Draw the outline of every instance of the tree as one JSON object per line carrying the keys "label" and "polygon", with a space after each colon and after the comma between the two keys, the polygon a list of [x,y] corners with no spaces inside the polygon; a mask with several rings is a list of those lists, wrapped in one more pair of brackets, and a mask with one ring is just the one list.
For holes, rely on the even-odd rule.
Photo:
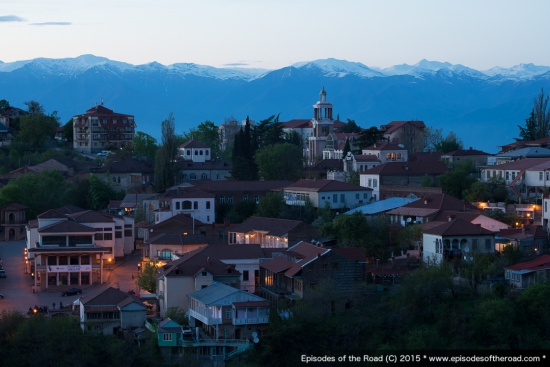
{"label": "tree", "polygon": [[219,156],[220,152],[220,137],[218,131],[218,127],[211,121],[207,120],[207,121],[202,122],[195,128],[191,128],[188,132],[183,134],[183,142],[195,139],[209,146],[210,146],[212,154],[211,157],[214,158]]}
{"label": "tree", "polygon": [[178,138],[175,132],[175,120],[173,115],[171,112],[167,119],[161,123],[161,128],[162,144],[157,151],[155,157],[155,165],[156,187],[159,192],[171,186],[175,183],[175,170],[174,161],[177,151]]}
{"label": "tree", "polygon": [[370,231],[370,227],[364,215],[360,212],[356,211],[350,215],[338,215],[333,222],[323,224],[320,229],[323,235],[337,240],[339,245],[343,247],[359,247],[368,248],[370,240],[369,235]]}
{"label": "tree", "polygon": [[351,152],[350,142],[349,139],[346,139],[346,142],[344,146],[342,157],[346,158],[345,157],[347,156],[348,152]]}
{"label": "tree", "polygon": [[74,136],[73,125],[73,121],[71,118],[63,127],[62,138],[67,142],[73,142]]}
{"label": "tree", "polygon": [[413,249],[418,242],[422,240],[423,234],[422,227],[418,224],[414,224],[405,227],[398,233],[397,240],[402,249]]}
{"label": "tree", "polygon": [[140,131],[137,131],[132,141],[132,147],[134,156],[142,157],[146,157],[151,159],[155,159],[156,153],[158,147],[156,139],[150,135]]}
{"label": "tree", "polygon": [[156,264],[148,263],[137,276],[137,283],[139,287],[151,293],[156,293],[156,276],[158,275],[158,271],[159,267]]}
{"label": "tree", "polygon": [[527,118],[525,128],[518,125],[520,138],[515,140],[531,141],[550,136],[550,111],[548,108],[549,96],[545,94],[542,87],[539,95],[534,100],[534,105],[529,117]]}
{"label": "tree", "polygon": [[108,206],[110,200],[120,200],[124,198],[124,192],[118,192],[113,189],[108,182],[102,180],[96,176],[91,176],[89,180],[90,184],[89,194],[91,197],[92,208],[95,210],[99,210],[104,209]]}
{"label": "tree", "polygon": [[253,157],[257,148],[257,139],[252,137],[250,121],[248,117],[247,117],[244,130],[241,128],[239,132],[235,137],[232,159],[233,165],[231,176],[237,180],[257,180],[258,169]]}
{"label": "tree", "polygon": [[488,201],[493,202],[503,202],[507,197],[506,185],[505,180],[501,177],[492,177],[485,182],[483,181],[478,181],[473,183],[470,188],[466,191],[465,196],[465,200],[472,202],[478,201],[479,202],[484,202]]}
{"label": "tree", "polygon": [[334,220],[335,216],[335,212],[331,209],[330,203],[326,200],[323,207],[318,208],[316,213],[316,217],[312,224],[314,226],[318,228],[322,226],[322,225],[326,223],[330,223]]}
{"label": "tree", "polygon": [[294,130],[290,130],[289,132],[285,133],[285,141],[291,144],[301,147],[299,148],[303,148],[304,144],[301,134]]}
{"label": "tree", "polygon": [[482,214],[493,219],[500,221],[507,224],[512,227],[516,227],[520,226],[523,222],[522,223],[522,218],[515,213],[504,213],[503,211],[496,209],[491,210],[482,210]]}
{"label": "tree", "polygon": [[463,143],[461,139],[457,137],[455,133],[451,131],[447,136],[446,138],[434,144],[435,151],[440,152],[447,153],[458,150],[463,148]]}
{"label": "tree", "polygon": [[260,217],[275,218],[279,218],[281,212],[286,204],[284,203],[282,193],[278,192],[268,192],[265,197],[261,198],[258,205],[256,215]]}
{"label": "tree", "polygon": [[443,139],[442,134],[443,129],[442,128],[438,129],[431,126],[429,126],[424,129],[423,143],[424,147],[423,151],[436,151],[436,144],[440,143]]}
{"label": "tree", "polygon": [[255,139],[258,143],[258,148],[262,148],[268,146],[277,144],[283,142],[285,137],[283,126],[279,121],[279,115],[273,115],[268,118],[262,121],[255,127],[254,132]]}
{"label": "tree", "polygon": [[421,185],[423,187],[432,187],[434,186],[434,182],[431,177],[427,174],[425,174],[422,180]]}
{"label": "tree", "polygon": [[357,133],[361,132],[361,128],[357,125],[355,121],[348,118],[347,120],[347,124],[343,125],[340,129],[340,132],[347,133]]}
{"label": "tree", "polygon": [[364,130],[359,133],[358,141],[359,149],[357,149],[357,154],[361,154],[361,150],[378,142],[383,141],[387,141],[388,139],[384,137],[384,131],[380,130],[376,127],[373,126],[368,129]]}
{"label": "tree", "polygon": [[266,180],[285,180],[296,181],[300,176],[303,169],[303,164],[302,160],[303,156],[302,148],[290,143],[283,143],[265,147],[257,151],[254,158],[259,170],[259,175]]}
{"label": "tree", "polygon": [[469,160],[456,166],[455,170],[448,171],[438,177],[438,185],[442,188],[443,192],[456,198],[463,199],[465,194],[476,180],[471,174],[474,168],[473,163]]}
{"label": "tree", "polygon": [[350,183],[351,184],[359,186],[360,184],[360,173],[361,172],[352,170],[353,171],[350,171],[346,172],[345,176],[346,182]]}
{"label": "tree", "polygon": [[0,101],[0,111],[4,111],[10,108],[11,107],[10,104],[7,100],[3,99],[1,100]]}
{"label": "tree", "polygon": [[180,325],[187,325],[189,324],[189,320],[186,313],[184,309],[177,306],[175,307],[169,307],[166,312],[165,317],[165,318],[169,318]]}
{"label": "tree", "polygon": [[41,113],[35,113],[20,117],[20,130],[17,136],[17,141],[31,146],[32,147],[37,148],[42,146],[48,137],[53,138],[58,124],[55,116],[47,116]]}
{"label": "tree", "polygon": [[32,100],[31,101],[27,101],[23,103],[27,106],[27,112],[32,115],[37,114],[41,114],[41,115],[45,114],[45,110],[43,106],[39,102]]}

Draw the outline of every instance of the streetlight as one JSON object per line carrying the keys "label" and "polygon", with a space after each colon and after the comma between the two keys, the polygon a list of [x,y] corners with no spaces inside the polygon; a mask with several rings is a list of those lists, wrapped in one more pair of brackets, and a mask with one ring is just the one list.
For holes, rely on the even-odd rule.
{"label": "streetlight", "polygon": [[109,271],[111,271],[111,258],[108,259]]}

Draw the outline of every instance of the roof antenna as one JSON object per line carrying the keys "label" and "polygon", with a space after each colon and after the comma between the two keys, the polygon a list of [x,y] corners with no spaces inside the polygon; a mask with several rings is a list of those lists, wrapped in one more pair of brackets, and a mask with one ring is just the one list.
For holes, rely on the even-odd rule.
{"label": "roof antenna", "polygon": [[100,102],[101,106],[104,106],[104,102],[102,97],[101,99],[101,104]]}

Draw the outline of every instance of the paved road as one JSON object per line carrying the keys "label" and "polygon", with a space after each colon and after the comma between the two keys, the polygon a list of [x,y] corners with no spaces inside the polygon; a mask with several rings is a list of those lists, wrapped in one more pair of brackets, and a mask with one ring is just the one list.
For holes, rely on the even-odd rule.
{"label": "paved road", "polygon": [[[56,302],[56,309],[61,301],[65,305],[70,304],[80,296],[61,297],[61,294],[57,292],[53,293],[46,292],[32,293],[33,280],[29,274],[25,274],[25,260],[24,256],[25,240],[20,241],[0,242],[0,254],[7,277],[5,278],[0,278],[0,292],[5,296],[0,301],[0,312],[4,310],[18,310],[25,312],[30,308],[36,305],[52,307],[52,303]],[[137,271],[137,265],[140,258],[140,252],[125,257],[124,261],[120,261],[112,265],[110,270],[107,268],[104,276],[105,283],[100,285],[95,285],[84,290],[81,296],[86,297],[93,297],[105,289],[110,286],[126,291],[131,290],[138,292],[135,276]]]}

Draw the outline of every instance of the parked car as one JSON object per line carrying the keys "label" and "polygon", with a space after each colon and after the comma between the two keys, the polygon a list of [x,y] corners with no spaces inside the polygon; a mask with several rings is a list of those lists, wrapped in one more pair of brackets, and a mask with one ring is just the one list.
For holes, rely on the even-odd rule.
{"label": "parked car", "polygon": [[74,288],[72,288],[66,291],[61,294],[63,296],[69,296],[73,295],[82,294],[82,289]]}

